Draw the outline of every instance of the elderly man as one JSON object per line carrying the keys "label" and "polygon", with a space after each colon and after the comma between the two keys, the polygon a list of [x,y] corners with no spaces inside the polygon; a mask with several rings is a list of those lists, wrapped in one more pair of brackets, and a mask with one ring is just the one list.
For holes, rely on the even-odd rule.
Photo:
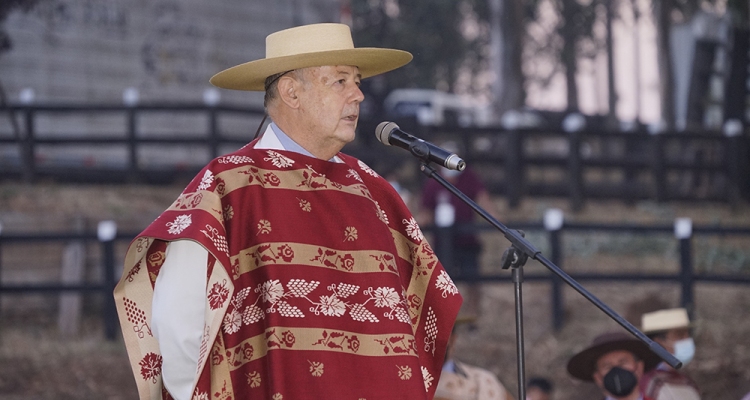
{"label": "elderly man", "polygon": [[656,366],[660,359],[655,353],[651,352],[647,346],[637,339],[623,332],[610,332],[596,337],[590,346],[572,357],[567,364],[567,369],[570,375],[584,381],[593,381],[601,390],[606,400],[651,400],[640,391],[638,384],[644,373]]}
{"label": "elderly man", "polygon": [[272,122],[258,139],[234,153],[219,157],[206,166],[170,207],[133,241],[126,256],[124,274],[115,291],[123,333],[142,399],[170,398],[179,399],[425,399],[433,397],[450,331],[461,303],[460,295],[422,235],[418,225],[390,184],[362,162],[339,152],[345,144],[354,139],[362,96],[359,80],[400,67],[411,60],[411,54],[396,49],[354,48],[349,27],[339,24],[314,24],[275,32],[266,38],[266,57],[221,71],[210,82],[222,88],[266,92],[266,108]]}
{"label": "elderly man", "polygon": [[[686,308],[674,308],[645,313],[642,317],[641,327],[642,331],[676,357],[685,366],[694,358],[695,346],[691,333],[691,325]],[[644,392],[655,400],[700,400],[700,395],[697,386],[693,380],[686,375],[674,369],[663,361],[656,368],[645,375],[641,381],[641,385]]]}

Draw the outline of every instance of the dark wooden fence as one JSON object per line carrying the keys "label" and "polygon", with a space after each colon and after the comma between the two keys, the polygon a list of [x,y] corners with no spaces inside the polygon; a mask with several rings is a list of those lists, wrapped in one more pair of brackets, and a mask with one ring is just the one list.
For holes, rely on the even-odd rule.
{"label": "dark wooden fence", "polygon": [[[103,299],[102,317],[104,322],[105,338],[115,339],[119,328],[112,292],[118,279],[115,272],[121,270],[121,259],[115,255],[115,246],[117,242],[124,244],[132,240],[134,233],[118,233],[113,222],[106,221],[99,224],[98,232],[82,233],[39,233],[35,234],[0,232],[0,296],[4,297],[38,293],[55,295],[63,292],[100,293]],[[643,273],[623,271],[616,273],[571,273],[572,278],[580,282],[659,282],[668,285],[679,285],[681,289],[681,304],[691,310],[695,301],[694,290],[696,285],[703,283],[717,283],[737,285],[750,285],[750,272],[746,270],[727,273],[697,272],[694,266],[695,253],[692,244],[695,237],[705,238],[710,236],[731,237],[750,237],[750,227],[731,227],[691,226],[689,221],[682,220],[677,224],[683,227],[610,224],[593,224],[567,223],[557,224],[533,222],[512,222],[507,225],[515,229],[523,229],[529,232],[537,230],[546,232],[549,254],[545,254],[551,261],[563,268],[566,257],[562,240],[564,234],[582,231],[626,233],[637,235],[649,235],[675,232],[675,240],[679,240],[679,271],[675,273]],[[96,268],[101,268],[101,280],[94,282],[82,282],[78,284],[67,284],[57,281],[42,283],[7,283],[3,281],[3,249],[18,244],[41,243],[45,242],[66,243],[73,241],[96,242],[101,246],[100,259],[93,261]],[[524,273],[525,281],[541,281],[550,283],[550,297],[552,326],[559,330],[564,322],[563,282],[555,275],[550,273]],[[499,274],[481,275],[475,279],[480,282],[510,282],[510,272],[504,272]],[[486,224],[476,224],[467,228],[476,231],[494,229]],[[449,249],[441,249],[442,254],[453,251]],[[462,277],[457,276],[455,281],[466,281]],[[45,266],[28,265],[31,269]],[[425,227],[426,232],[433,231],[432,227]]]}
{"label": "dark wooden fence", "polygon": [[[696,271],[693,244],[696,237],[703,240],[712,237],[727,238],[731,237],[750,238],[750,227],[693,226],[691,220],[686,218],[678,218],[673,226],[667,225],[606,224],[559,222],[511,222],[507,224],[509,228],[523,230],[527,232],[539,231],[546,232],[548,254],[543,255],[564,271],[566,255],[563,241],[564,235],[584,232],[594,234],[615,233],[620,234],[624,233],[646,237],[673,233],[678,243],[679,269],[673,273],[646,273],[623,271],[617,273],[605,272],[566,272],[575,280],[585,285],[585,282],[655,282],[678,285],[681,289],[680,304],[692,313],[695,302],[694,288],[697,283],[713,283],[750,285],[750,261],[743,264],[739,270],[720,273]],[[527,273],[523,275],[524,280],[549,282],[550,286],[550,297],[552,326],[558,331],[564,323],[564,303],[562,293],[566,283],[556,275],[546,271],[542,273]],[[435,250],[441,259],[452,260],[451,240],[441,240],[440,235],[453,235],[457,229],[467,232],[495,231],[493,227],[485,223],[477,223],[458,228],[452,227],[448,228],[424,227],[424,231],[436,234],[435,243],[444,246]],[[498,274],[481,274],[475,278],[454,277],[454,281],[503,282],[511,282],[511,275],[509,271],[503,271]],[[502,254],[505,248],[491,250]],[[453,266],[447,266],[452,270],[458,270]]]}
{"label": "dark wooden fence", "polygon": [[[626,132],[589,129],[567,132],[557,128],[536,128],[509,130],[501,128],[437,128],[418,126],[408,121],[398,122],[403,128],[429,141],[439,141],[448,137],[463,144],[461,154],[471,168],[478,169],[493,194],[506,196],[511,206],[516,206],[526,196],[551,196],[568,198],[576,210],[589,198],[623,199],[627,201],[650,199],[657,201],[684,200],[705,200],[727,202],[735,205],[750,197],[750,138],[749,134],[725,135],[720,132],[664,132],[652,134],[645,130]],[[0,130],[0,148],[4,155],[0,161],[0,176],[4,179],[32,181],[51,179],[59,181],[168,183],[181,178],[190,179],[202,165],[180,162],[155,167],[144,164],[139,154],[156,146],[178,149],[190,146],[203,148],[209,159],[243,145],[250,140],[263,114],[263,109],[194,103],[190,104],[92,105],[57,105],[53,104],[11,105],[0,109],[0,118],[9,117],[13,123]],[[378,121],[361,120],[358,138],[345,148],[345,152],[360,158],[379,171],[414,160],[408,153],[375,142],[374,131]],[[127,153],[125,163],[88,162],[84,159],[77,163],[57,164],[40,160],[39,147],[62,149],[84,148],[95,153],[97,147],[119,147]],[[37,127],[39,118],[45,118],[49,126],[56,117],[117,115],[121,125],[114,133],[57,132],[54,127],[42,132]],[[191,126],[191,131],[156,134],[143,127],[143,119],[155,115],[173,118],[205,116],[205,126]],[[237,116],[247,119],[247,126],[240,132],[224,129],[221,120]]]}

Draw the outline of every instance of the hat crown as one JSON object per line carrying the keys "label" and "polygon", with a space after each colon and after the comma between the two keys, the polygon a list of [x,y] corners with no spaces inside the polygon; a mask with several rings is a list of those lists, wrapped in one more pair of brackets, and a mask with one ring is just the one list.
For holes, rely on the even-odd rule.
{"label": "hat crown", "polygon": [[326,23],[322,23],[291,28],[270,34],[266,38],[266,59],[310,53],[338,50],[346,50],[353,49],[354,46],[350,28],[346,24]]}
{"label": "hat crown", "polygon": [[641,328],[644,333],[649,333],[663,331],[671,329],[690,327],[690,321],[686,308],[674,308],[647,313],[642,316]]}

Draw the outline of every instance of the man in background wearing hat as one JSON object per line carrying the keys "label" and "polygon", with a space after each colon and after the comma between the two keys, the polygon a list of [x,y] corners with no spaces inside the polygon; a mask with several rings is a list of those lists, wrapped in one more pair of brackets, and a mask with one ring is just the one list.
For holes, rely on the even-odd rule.
{"label": "man in background wearing hat", "polygon": [[315,24],[279,31],[266,37],[266,57],[227,69],[214,76],[210,83],[225,89],[265,91],[265,107],[272,121],[261,137],[236,152],[216,158],[202,170],[170,207],[133,241],[127,253],[122,279],[115,290],[122,330],[142,399],[171,398],[178,399],[429,399],[434,395],[451,329],[461,303],[459,292],[425,241],[417,223],[390,184],[362,162],[339,152],[354,137],[363,96],[359,80],[398,68],[412,60],[409,53],[394,49],[354,48],[349,27],[339,24]]}
{"label": "man in background wearing hat", "polygon": [[[676,357],[685,367],[692,359],[695,352],[695,345],[691,333],[691,326],[686,308],[675,308],[646,313],[642,317],[641,330],[653,340],[659,344]],[[647,373],[641,381],[641,387],[646,394],[655,400],[699,400],[700,396],[698,388],[692,379],[663,362],[653,370]]]}
{"label": "man in background wearing hat", "polygon": [[596,337],[590,346],[572,357],[567,364],[567,369],[570,375],[584,381],[593,381],[602,391],[606,400],[653,400],[643,394],[639,387],[639,382],[645,372],[650,370],[656,366],[660,359],[656,354],[649,350],[648,346],[634,337],[624,332],[610,332]]}

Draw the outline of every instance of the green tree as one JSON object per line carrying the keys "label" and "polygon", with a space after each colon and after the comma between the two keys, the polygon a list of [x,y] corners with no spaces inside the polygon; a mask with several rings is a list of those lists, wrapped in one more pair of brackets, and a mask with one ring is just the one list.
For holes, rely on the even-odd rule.
{"label": "green tree", "polygon": [[[33,8],[33,6],[40,0],[2,0],[0,3],[0,55],[12,49],[12,42],[10,36],[4,27],[4,23],[11,12],[17,9],[27,12]],[[20,129],[13,113],[10,109],[8,111],[15,138],[20,138]],[[7,95],[1,80],[0,81],[0,107],[6,108],[7,104]]]}
{"label": "green tree", "polygon": [[415,57],[411,64],[386,76],[388,89],[403,87],[436,88],[448,91],[455,91],[459,81],[459,74],[463,71],[477,72],[486,66],[486,53],[487,35],[482,32],[478,34],[466,33],[472,29],[465,24],[476,23],[480,32],[482,24],[486,25],[487,11],[486,2],[481,0],[434,0],[430,1],[410,0],[351,0],[353,30],[358,46],[383,46],[397,48],[411,52]]}
{"label": "green tree", "polygon": [[3,26],[5,21],[12,11],[17,10],[21,10],[27,12],[33,8],[33,6],[40,0],[2,0],[0,3],[0,53],[8,51],[12,48],[12,42],[10,36]]}
{"label": "green tree", "polygon": [[[576,82],[576,77],[578,73],[578,61],[580,57],[594,57],[605,48],[605,43],[595,35],[594,26],[600,16],[597,10],[601,7],[606,5],[606,0],[581,1],[577,0],[531,0],[527,6],[530,17],[530,23],[536,25],[541,34],[532,35],[528,42],[527,57],[534,58],[546,58],[554,63],[554,67],[547,71],[536,70],[532,68],[533,72],[528,78],[536,80],[542,86],[546,86],[556,74],[563,73],[565,77],[567,106],[567,111],[577,111],[579,107],[578,88]],[[557,17],[552,26],[546,26],[549,16],[540,12],[541,8],[551,6],[554,13]]]}

